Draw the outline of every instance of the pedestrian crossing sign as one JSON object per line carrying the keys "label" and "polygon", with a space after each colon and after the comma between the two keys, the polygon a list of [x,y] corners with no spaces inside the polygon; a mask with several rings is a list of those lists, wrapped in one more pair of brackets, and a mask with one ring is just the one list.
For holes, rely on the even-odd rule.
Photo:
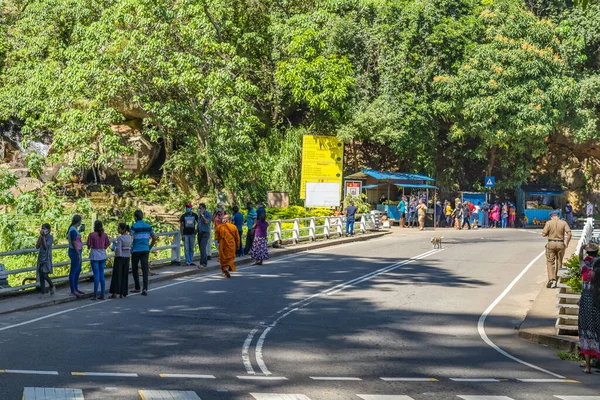
{"label": "pedestrian crossing sign", "polygon": [[485,177],[484,186],[488,188],[492,188],[495,187],[495,177],[493,176],[487,176]]}

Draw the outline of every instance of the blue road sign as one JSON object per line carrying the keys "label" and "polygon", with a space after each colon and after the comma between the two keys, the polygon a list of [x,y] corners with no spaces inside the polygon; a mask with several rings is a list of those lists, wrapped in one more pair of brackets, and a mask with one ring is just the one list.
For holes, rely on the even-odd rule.
{"label": "blue road sign", "polygon": [[484,186],[488,188],[492,188],[495,187],[495,177],[493,176],[486,176],[484,182]]}

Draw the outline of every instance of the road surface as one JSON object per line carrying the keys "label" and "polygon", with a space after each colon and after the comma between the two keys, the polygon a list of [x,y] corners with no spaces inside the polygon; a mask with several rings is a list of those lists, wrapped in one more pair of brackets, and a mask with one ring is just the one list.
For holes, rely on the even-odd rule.
{"label": "road surface", "polygon": [[50,398],[40,393],[55,393],[53,398],[118,399],[243,399],[276,400],[362,399],[371,400],[446,399],[486,400],[539,399],[600,400],[600,375],[584,376],[576,362],[561,361],[554,350],[518,339],[516,329],[546,279],[542,253],[544,241],[536,231],[506,230],[436,231],[444,236],[443,250],[431,250],[431,231],[420,232],[396,229],[393,235],[374,240],[327,248],[271,260],[260,267],[243,267],[228,281],[215,274],[164,282],[151,287],[148,298],[137,295],[121,300],[94,302],[88,300],[4,316],[0,321],[0,400]]}

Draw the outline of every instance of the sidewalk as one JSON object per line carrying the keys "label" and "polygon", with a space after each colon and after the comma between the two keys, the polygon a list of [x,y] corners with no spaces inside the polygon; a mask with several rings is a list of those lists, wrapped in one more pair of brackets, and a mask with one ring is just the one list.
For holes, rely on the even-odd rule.
{"label": "sidewalk", "polygon": [[[56,295],[43,299],[39,298],[40,294],[39,290],[0,299],[0,315],[35,309],[78,300],[79,299],[69,296],[68,282],[57,286]],[[391,231],[383,231],[363,234],[348,238],[344,237],[340,238],[319,240],[315,242],[304,243],[296,245],[290,245],[279,249],[269,248],[270,260],[283,256],[316,249],[379,238],[392,233]],[[200,274],[213,273],[221,270],[217,260],[214,256],[209,262],[207,268],[201,268],[192,266],[160,265],[152,265],[151,270],[153,274],[149,278],[149,285],[163,281]],[[93,292],[93,280],[89,281],[81,281],[78,288],[87,294],[82,299],[91,299]],[[236,266],[250,265],[254,260],[247,256],[236,259]],[[106,277],[106,288],[108,292],[111,276]],[[133,279],[130,273],[129,280],[131,290],[133,286]]]}
{"label": "sidewalk", "polygon": [[[547,289],[544,284],[540,287],[540,291],[527,315],[525,319],[519,328],[519,337],[533,342],[550,346],[560,350],[572,352],[577,351],[579,341],[577,336],[559,335],[555,326],[558,314],[557,301],[557,297],[558,289]],[[565,253],[565,260],[573,254],[577,246],[577,240],[573,239]]]}

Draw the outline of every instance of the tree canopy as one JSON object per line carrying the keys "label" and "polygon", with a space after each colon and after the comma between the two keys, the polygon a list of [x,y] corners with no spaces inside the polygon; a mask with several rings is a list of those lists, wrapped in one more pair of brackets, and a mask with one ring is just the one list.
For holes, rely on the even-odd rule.
{"label": "tree canopy", "polygon": [[[508,188],[527,181],[548,151],[548,141],[559,132],[577,143],[598,138],[600,103],[600,5],[591,2],[585,9],[556,0],[184,0],[5,0],[0,9],[0,123],[17,120],[27,141],[51,136],[50,162],[62,162],[61,178],[105,171],[120,171],[122,156],[134,151],[114,126],[130,120],[139,120],[144,137],[164,149],[160,183],[174,190],[203,194],[226,190],[237,199],[263,197],[267,190],[289,191],[294,201],[299,193],[301,138],[304,134],[336,135],[347,143],[346,170],[364,166],[430,174],[449,189],[477,189],[484,175],[496,175],[501,187]],[[31,163],[39,175],[40,159],[32,156]]]}

